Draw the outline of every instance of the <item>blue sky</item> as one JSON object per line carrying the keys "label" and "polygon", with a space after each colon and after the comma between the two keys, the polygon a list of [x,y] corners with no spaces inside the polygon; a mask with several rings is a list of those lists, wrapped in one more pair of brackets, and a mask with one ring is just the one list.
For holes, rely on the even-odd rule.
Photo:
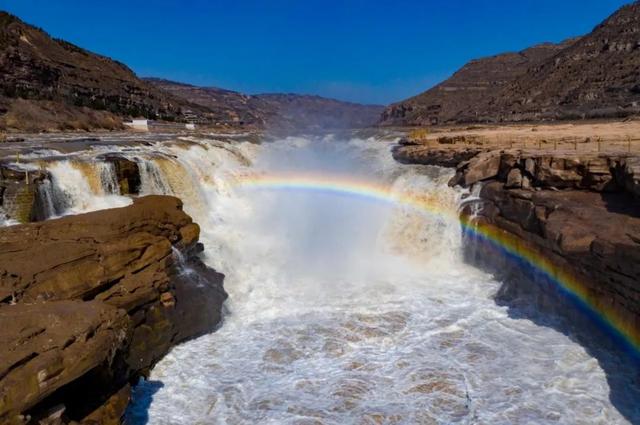
{"label": "blue sky", "polygon": [[629,0],[396,0],[375,1],[353,0],[250,0],[121,1],[53,0],[0,0],[0,8],[11,12],[55,36],[124,62],[141,76],[156,76],[202,85],[211,85],[250,93],[289,92],[315,94],[359,102],[387,104],[417,94],[444,79],[470,59],[502,52],[518,50],[543,41],[557,41],[585,33]]}

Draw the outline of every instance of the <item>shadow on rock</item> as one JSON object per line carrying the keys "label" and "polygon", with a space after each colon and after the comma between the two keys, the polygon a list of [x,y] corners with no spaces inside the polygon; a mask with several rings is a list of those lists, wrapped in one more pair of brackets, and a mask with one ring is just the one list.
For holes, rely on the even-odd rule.
{"label": "shadow on rock", "polygon": [[632,217],[640,218],[640,203],[631,195],[627,193],[602,193],[601,196],[607,211]]}

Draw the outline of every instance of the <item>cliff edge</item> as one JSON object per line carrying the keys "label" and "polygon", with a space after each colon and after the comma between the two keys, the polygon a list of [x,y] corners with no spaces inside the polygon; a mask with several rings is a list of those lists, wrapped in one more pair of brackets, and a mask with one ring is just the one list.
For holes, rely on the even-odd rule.
{"label": "cliff edge", "polygon": [[0,422],[9,424],[44,423],[120,424],[128,403],[131,385],[144,374],[172,347],[182,341],[212,331],[220,321],[222,304],[226,297],[222,285],[224,276],[205,266],[196,255],[203,247],[198,243],[199,228],[183,210],[181,201],[173,197],[150,196],[135,200],[131,206],[0,229],[0,325],[3,329],[0,340]]}

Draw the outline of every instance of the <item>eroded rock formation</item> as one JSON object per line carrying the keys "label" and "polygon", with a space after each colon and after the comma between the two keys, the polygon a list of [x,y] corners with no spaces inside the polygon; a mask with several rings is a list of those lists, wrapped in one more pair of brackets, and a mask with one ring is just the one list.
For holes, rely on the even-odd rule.
{"label": "eroded rock formation", "polygon": [[[614,312],[623,323],[617,325],[636,333],[640,327],[640,184],[640,158],[632,154],[585,154],[563,151],[479,150],[469,159],[465,159],[468,148],[429,148],[423,145],[398,146],[394,154],[400,161],[451,167],[456,157],[461,159],[449,184],[471,188],[480,183],[479,198],[465,205],[461,214],[468,217],[473,216],[475,223],[490,224],[508,239],[519,240],[521,245],[550,261],[560,270],[568,270],[583,285],[589,304],[601,311]],[[500,274],[512,268],[513,261],[498,255],[480,255],[476,252],[469,256],[477,264]],[[470,252],[484,247],[467,243],[464,247]],[[522,281],[525,275],[518,270],[515,281]]]}
{"label": "eroded rock formation", "polygon": [[221,307],[226,295],[222,287],[223,276],[206,267],[196,255],[203,248],[198,242],[199,228],[183,210],[181,202],[173,197],[152,196],[137,199],[132,206],[0,229],[0,324],[3,328],[0,344],[0,422],[20,424],[42,418],[54,423],[120,423],[128,402],[131,383],[144,374],[175,344],[213,330],[221,319]]}

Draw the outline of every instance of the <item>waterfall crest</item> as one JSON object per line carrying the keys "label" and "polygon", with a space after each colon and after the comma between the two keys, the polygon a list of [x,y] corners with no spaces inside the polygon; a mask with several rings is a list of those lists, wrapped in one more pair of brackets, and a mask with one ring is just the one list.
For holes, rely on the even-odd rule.
{"label": "waterfall crest", "polygon": [[[136,389],[129,415],[130,423],[248,423],[545,423],[550,422],[627,423],[610,402],[606,376],[596,359],[566,333],[509,316],[506,308],[493,302],[501,282],[463,262],[462,233],[456,214],[467,193],[446,186],[453,171],[427,166],[400,166],[390,157],[391,142],[380,138],[290,137],[258,145],[245,140],[222,141],[212,136],[108,149],[136,166],[140,176],[139,194],[123,195],[122,178],[110,161],[87,162],[96,152],[77,153],[73,158],[40,159],[52,177],[41,196],[48,217],[127,204],[131,195],[168,194],[182,198],[187,212],[201,225],[205,262],[226,275],[225,287],[229,295],[224,325],[218,331],[175,348]],[[241,184],[250,177],[274,174],[327,176],[336,181],[357,181],[388,189],[389,199],[423,197],[435,208],[426,212],[402,202],[383,202],[346,192],[268,187],[256,188]]]}

